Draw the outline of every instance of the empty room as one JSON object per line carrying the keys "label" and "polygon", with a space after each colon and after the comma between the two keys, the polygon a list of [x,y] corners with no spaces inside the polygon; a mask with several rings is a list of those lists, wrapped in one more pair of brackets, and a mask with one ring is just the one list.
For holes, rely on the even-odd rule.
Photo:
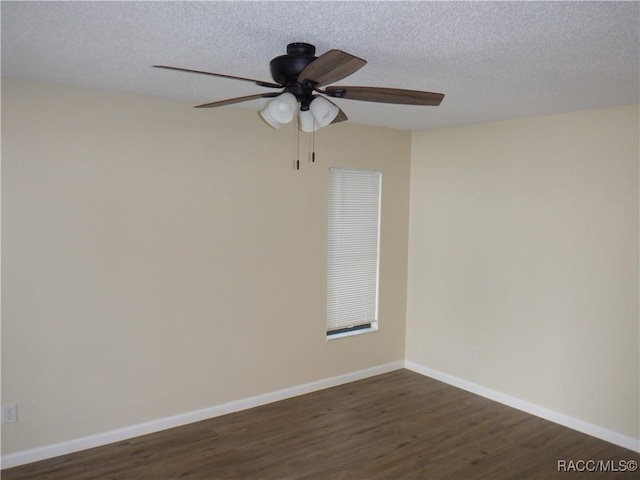
{"label": "empty room", "polygon": [[344,479],[637,479],[640,448],[640,2],[194,2],[1,2],[1,296],[1,475],[3,480]]}

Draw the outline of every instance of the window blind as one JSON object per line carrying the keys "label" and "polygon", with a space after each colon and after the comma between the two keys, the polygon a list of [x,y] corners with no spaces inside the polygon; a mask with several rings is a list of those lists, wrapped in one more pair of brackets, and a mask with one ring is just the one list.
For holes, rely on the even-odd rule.
{"label": "window blind", "polygon": [[355,170],[330,168],[328,218],[328,261],[327,334],[337,333],[360,326],[377,326],[378,312],[379,233],[380,229],[381,172],[370,170]]}

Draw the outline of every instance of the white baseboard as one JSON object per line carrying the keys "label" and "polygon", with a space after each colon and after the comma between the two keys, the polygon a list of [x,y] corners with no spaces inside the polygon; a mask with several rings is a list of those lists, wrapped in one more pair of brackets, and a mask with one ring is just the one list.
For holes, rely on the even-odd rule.
{"label": "white baseboard", "polygon": [[479,385],[452,375],[409,361],[405,361],[405,368],[470,392],[553,422],[636,452],[640,452],[640,439],[630,437],[608,429],[555,411]]}
{"label": "white baseboard", "polygon": [[404,361],[398,361],[308,383],[248,398],[217,405],[203,409],[147,422],[68,441],[5,455],[1,456],[1,468],[4,469],[113,443],[183,425],[251,408],[347,383],[404,368]]}
{"label": "white baseboard", "polygon": [[1,456],[1,468],[4,469],[108,444],[239,411],[359,380],[380,374],[404,368],[531,414],[636,452],[640,452],[640,439],[633,438],[520,399],[410,361],[398,361],[362,370],[244,399],[233,401],[199,410],[173,416],[55,444]]}

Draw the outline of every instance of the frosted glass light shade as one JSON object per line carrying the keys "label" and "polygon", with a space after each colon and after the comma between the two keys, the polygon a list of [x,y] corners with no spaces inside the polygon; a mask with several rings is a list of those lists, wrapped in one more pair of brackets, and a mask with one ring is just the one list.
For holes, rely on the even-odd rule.
{"label": "frosted glass light shade", "polygon": [[316,131],[320,128],[313,115],[309,110],[303,111],[301,110],[299,114],[299,119],[300,129],[302,132],[309,133]]}
{"label": "frosted glass light shade", "polygon": [[276,121],[274,117],[270,113],[267,105],[260,111],[259,112],[260,117],[270,126],[275,129],[279,129],[282,125],[282,124]]}
{"label": "frosted glass light shade", "polygon": [[310,104],[309,108],[319,127],[324,127],[330,124],[335,119],[339,112],[339,108],[325,98],[316,96]]}
{"label": "frosted glass light shade", "polygon": [[277,129],[281,126],[292,121],[297,107],[297,99],[292,93],[285,93],[268,102],[266,106],[259,112],[264,121],[268,123],[272,127]]}

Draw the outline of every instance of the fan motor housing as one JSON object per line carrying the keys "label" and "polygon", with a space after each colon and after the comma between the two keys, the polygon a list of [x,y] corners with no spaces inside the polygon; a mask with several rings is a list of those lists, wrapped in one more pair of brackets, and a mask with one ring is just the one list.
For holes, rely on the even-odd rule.
{"label": "fan motor housing", "polygon": [[270,64],[271,74],[276,83],[287,86],[297,83],[297,78],[307,65],[314,61],[317,57],[315,55],[315,46],[307,43],[296,42],[288,44],[287,49],[287,54],[279,56],[271,60]]}

